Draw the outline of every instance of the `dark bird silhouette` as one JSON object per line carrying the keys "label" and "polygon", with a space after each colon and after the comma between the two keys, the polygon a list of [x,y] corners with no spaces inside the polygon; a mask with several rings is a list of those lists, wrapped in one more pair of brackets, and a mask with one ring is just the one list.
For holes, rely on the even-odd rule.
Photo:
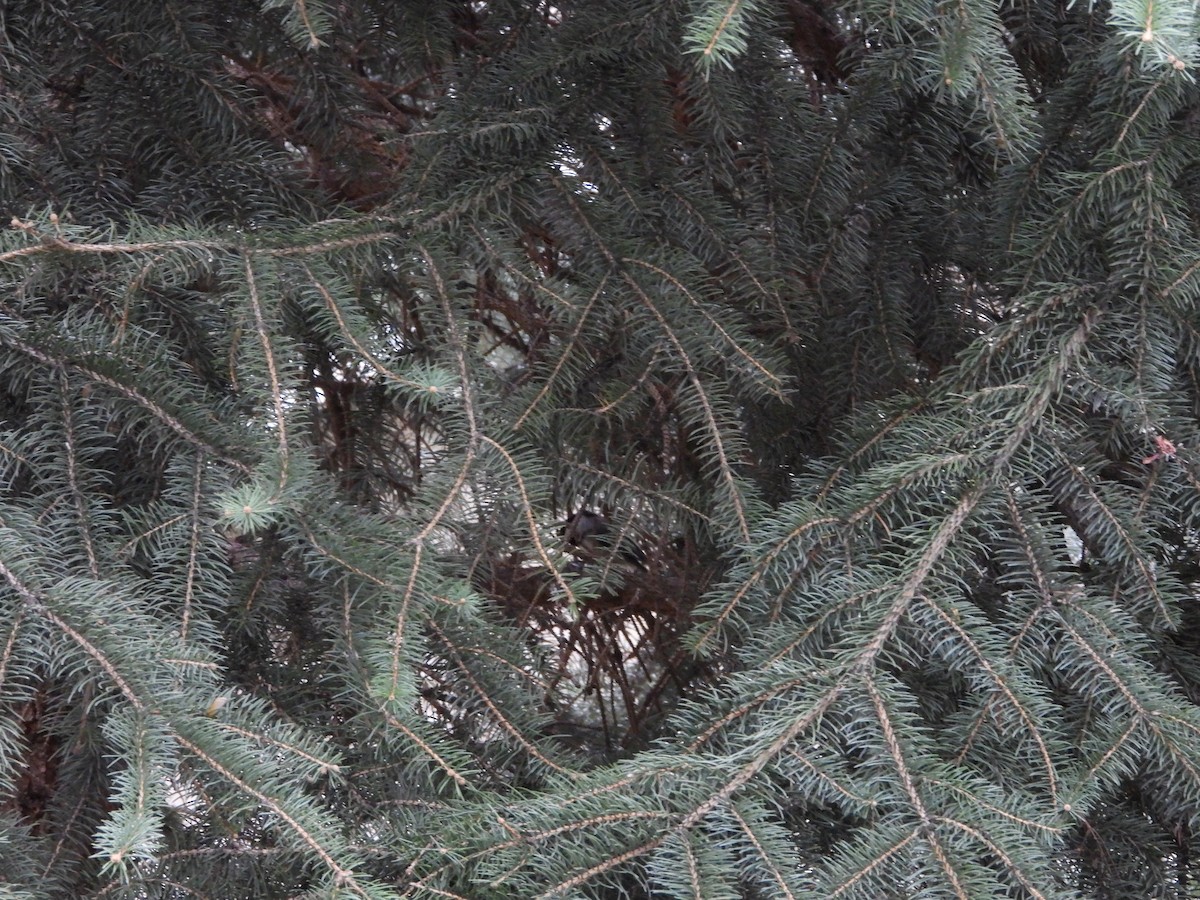
{"label": "dark bird silhouette", "polygon": [[[591,510],[582,509],[567,518],[563,531],[568,545],[576,549],[577,555],[587,559],[594,559],[612,550],[614,536],[606,517]],[[621,559],[644,570],[646,557],[644,551],[626,535],[621,535],[618,541],[617,551]]]}

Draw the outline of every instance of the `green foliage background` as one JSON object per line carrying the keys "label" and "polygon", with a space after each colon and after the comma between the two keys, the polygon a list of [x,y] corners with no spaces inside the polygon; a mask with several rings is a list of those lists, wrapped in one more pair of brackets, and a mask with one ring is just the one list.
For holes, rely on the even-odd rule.
{"label": "green foliage background", "polygon": [[[1190,3],[619,0],[11,2],[0,28],[0,294],[0,892],[13,897],[1180,898],[1195,896],[1200,759],[1199,570],[1200,120],[1196,12]],[[567,522],[585,508],[605,516],[609,532],[576,542]]]}

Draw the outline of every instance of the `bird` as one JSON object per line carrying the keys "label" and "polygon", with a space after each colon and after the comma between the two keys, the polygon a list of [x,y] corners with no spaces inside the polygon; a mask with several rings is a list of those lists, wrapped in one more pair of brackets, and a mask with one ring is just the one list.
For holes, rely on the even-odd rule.
{"label": "bird", "polygon": [[[567,519],[563,529],[567,544],[576,549],[577,554],[587,559],[593,559],[612,549],[613,541],[613,534],[608,521],[602,514],[582,508]],[[639,568],[645,569],[646,557],[644,551],[626,535],[620,535],[618,539],[617,551],[621,559]]]}

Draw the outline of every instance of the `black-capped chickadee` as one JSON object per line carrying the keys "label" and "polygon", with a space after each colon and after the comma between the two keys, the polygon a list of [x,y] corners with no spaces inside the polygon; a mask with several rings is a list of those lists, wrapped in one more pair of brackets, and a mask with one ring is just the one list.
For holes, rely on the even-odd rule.
{"label": "black-capped chickadee", "polygon": [[[582,509],[567,518],[563,531],[567,544],[575,549],[578,555],[587,559],[593,559],[603,555],[612,549],[613,536],[612,531],[605,517],[594,511]],[[621,535],[617,549],[621,559],[644,570],[646,558],[644,551],[626,535]]]}

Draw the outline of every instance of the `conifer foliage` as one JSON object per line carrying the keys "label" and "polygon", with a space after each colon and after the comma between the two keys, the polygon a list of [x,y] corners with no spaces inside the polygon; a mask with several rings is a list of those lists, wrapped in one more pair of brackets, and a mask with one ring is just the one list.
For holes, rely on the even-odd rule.
{"label": "conifer foliage", "polygon": [[0,892],[12,897],[1115,898],[1196,896],[1200,770],[1200,100],[1195,5],[1179,0],[926,4],[900,0],[161,0],[10,0],[0,25],[0,339]]}

